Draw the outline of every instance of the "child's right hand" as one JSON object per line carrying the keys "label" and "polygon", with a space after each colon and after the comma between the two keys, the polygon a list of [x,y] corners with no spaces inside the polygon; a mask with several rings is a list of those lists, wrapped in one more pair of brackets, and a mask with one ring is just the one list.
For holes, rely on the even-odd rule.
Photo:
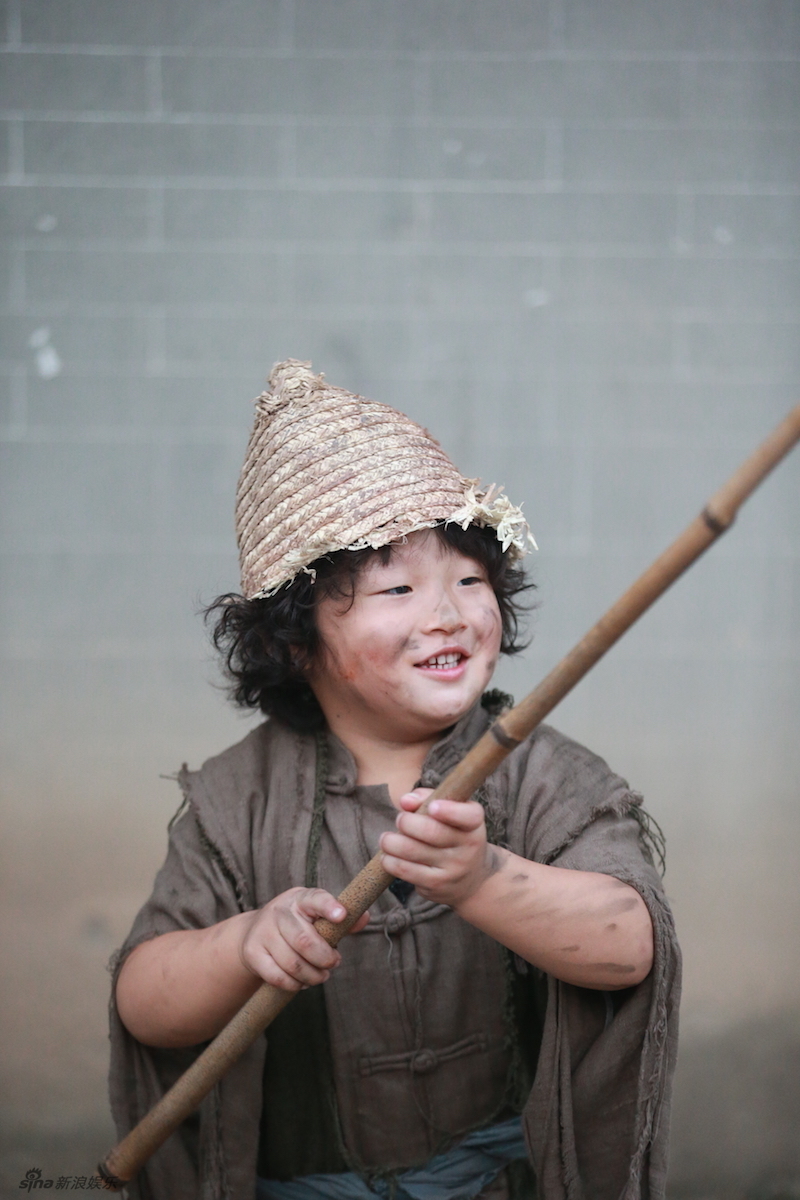
{"label": "child's right hand", "polygon": [[[345,910],[333,896],[322,890],[297,887],[286,891],[255,912],[240,913],[206,928],[169,931],[139,944],[126,959],[117,981],[116,998],[121,1019],[133,1036],[146,1045],[161,1047],[191,1047],[213,1038],[253,994],[262,980],[291,992],[325,981],[340,961],[339,952],[328,945],[312,925],[319,916],[336,923],[344,919]],[[353,932],[362,929],[369,920],[366,912],[353,927]]]}
{"label": "child's right hand", "polygon": [[[321,916],[336,924],[344,919],[346,911],[335,897],[323,890],[295,887],[281,894],[251,915],[240,942],[239,953],[242,964],[250,972],[268,983],[285,990],[294,991],[327,981],[331,972],[341,961],[341,954],[329,945],[314,928],[314,921]],[[350,932],[357,932],[364,928],[370,917],[365,912]]]}

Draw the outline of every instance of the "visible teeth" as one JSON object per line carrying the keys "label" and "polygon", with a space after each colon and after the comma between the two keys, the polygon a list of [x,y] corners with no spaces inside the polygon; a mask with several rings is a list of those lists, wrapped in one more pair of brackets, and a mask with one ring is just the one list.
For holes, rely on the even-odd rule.
{"label": "visible teeth", "polygon": [[424,666],[444,668],[453,666],[458,664],[462,656],[459,652],[449,652],[447,653],[433,656],[425,662]]}

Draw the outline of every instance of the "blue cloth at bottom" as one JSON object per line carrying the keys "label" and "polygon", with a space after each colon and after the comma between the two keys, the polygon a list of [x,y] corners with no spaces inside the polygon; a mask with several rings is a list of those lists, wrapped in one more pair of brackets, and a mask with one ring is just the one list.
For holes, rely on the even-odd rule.
{"label": "blue cloth at bottom", "polygon": [[471,1133],[449,1151],[435,1156],[421,1167],[410,1169],[397,1175],[394,1192],[388,1180],[377,1180],[368,1185],[361,1176],[353,1172],[308,1175],[285,1181],[268,1180],[258,1177],[256,1185],[256,1200],[374,1200],[375,1195],[386,1200],[393,1195],[394,1200],[473,1200],[511,1162],[527,1157],[520,1117],[516,1117]]}

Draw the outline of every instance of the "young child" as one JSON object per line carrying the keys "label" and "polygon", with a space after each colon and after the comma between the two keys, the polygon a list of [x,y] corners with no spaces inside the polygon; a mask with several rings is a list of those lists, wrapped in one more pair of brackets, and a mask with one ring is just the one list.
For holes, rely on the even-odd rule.
{"label": "young child", "polygon": [[[663,1197],[670,1083],[674,1061],[679,960],[670,916],[653,863],[641,799],[597,757],[544,725],[512,752],[470,803],[436,800],[424,816],[416,809],[510,700],[486,689],[500,653],[517,651],[518,597],[527,585],[517,562],[532,540],[520,510],[461,476],[427,432],[396,411],[330,386],[306,364],[291,360],[276,366],[260,399],[236,500],[243,594],[217,600],[215,642],[225,655],[235,700],[270,717],[236,746],[181,777],[185,800],[171,827],[168,857],[118,959],[112,1010],[112,1103],[121,1135],[137,1122],[264,980],[299,994],[130,1186],[130,1196],[166,1200],[297,1200],[381,1196],[418,1200],[524,1197],[612,1200]],[[325,944],[312,923],[345,916],[335,897],[379,848],[395,881],[337,951]]]}

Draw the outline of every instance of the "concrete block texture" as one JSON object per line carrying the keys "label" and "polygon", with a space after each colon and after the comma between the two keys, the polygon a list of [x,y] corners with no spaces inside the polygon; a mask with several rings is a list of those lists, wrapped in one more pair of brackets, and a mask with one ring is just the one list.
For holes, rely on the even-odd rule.
{"label": "concrete block texture", "polygon": [[570,50],[588,53],[644,53],[765,54],[797,53],[800,46],[800,16],[791,0],[734,0],[723,5],[713,0],[677,0],[669,4],[659,4],[657,0],[614,0],[595,5],[591,0],[568,0],[564,7],[564,43]]}
{"label": "concrete block texture", "polygon": [[298,126],[295,134],[296,174],[301,179],[377,179],[482,182],[500,179],[511,181],[542,181],[547,174],[547,141],[545,131],[540,129],[485,129],[454,121],[441,128],[422,127],[399,124],[389,129],[371,124],[365,128],[350,124],[338,130],[335,138],[327,125]]}
{"label": "concrete block texture", "polygon": [[333,192],[329,190],[299,191],[290,183],[281,190],[252,190],[172,188],[163,193],[164,237],[177,242],[202,243],[267,242],[314,246],[349,245],[353,252],[363,252],[364,242],[391,243],[413,240],[417,231],[416,209],[419,205],[412,194],[393,191],[358,192],[356,203],[350,191]]}
{"label": "concrete block texture", "polygon": [[573,184],[583,181],[611,186],[641,183],[646,179],[656,186],[694,185],[707,190],[716,183],[724,188],[766,185],[792,187],[800,166],[800,134],[796,129],[776,126],[765,130],[757,127],[680,128],[674,127],[646,129],[584,128],[575,126],[564,130],[564,178]]}
{"label": "concrete block texture", "polygon": [[800,224],[800,197],[793,195],[720,195],[711,193],[693,197],[693,239],[697,245],[711,249],[718,254],[736,254],[742,249],[778,257],[782,255],[797,255]]}
{"label": "concrete block texture", "polygon": [[244,303],[258,306],[269,303],[276,276],[286,280],[288,301],[293,295],[293,255],[272,252],[232,254],[226,251],[176,250],[154,249],[149,253],[138,250],[53,250],[35,247],[27,255],[27,287],[30,301],[81,299],[88,303],[134,305],[229,304]]}
{"label": "concrete block texture", "polygon": [[45,187],[30,185],[4,189],[3,204],[0,214],[0,230],[4,237],[25,238],[31,246],[48,246],[66,239],[109,240],[122,243],[144,239],[148,231],[149,193],[143,188],[111,189],[77,185],[73,187]]}
{"label": "concrete block texture", "polygon": [[541,247],[559,256],[581,245],[596,253],[603,247],[616,250],[650,247],[668,249],[677,231],[677,199],[670,194],[600,192],[588,189],[568,194],[562,190],[530,194],[442,193],[431,197],[430,233],[439,243],[492,244],[516,243],[522,252],[524,246]]}
{"label": "concrete block texture", "polygon": [[147,105],[146,59],[140,55],[103,55],[30,53],[6,57],[0,81],[0,106],[4,109],[35,111],[52,111],[67,110],[105,112],[112,110],[142,111]]}
{"label": "concrete block texture", "polygon": [[574,62],[543,58],[515,60],[472,61],[463,59],[429,64],[429,111],[432,117],[447,119],[472,118],[477,122],[526,123],[558,120],[577,121],[630,120],[633,113],[641,121],[674,121],[679,118],[681,98],[681,67],[677,61],[617,62]]}
{"label": "concrete block texture", "polygon": [[256,180],[277,176],[280,172],[280,134],[275,128],[258,124],[224,125],[144,122],[140,120],[94,123],[66,120],[44,121],[25,121],[23,153],[26,173],[35,176],[67,177],[63,182],[89,180],[103,183],[109,179],[146,177],[160,181],[166,176],[191,176],[225,180],[232,176]]}
{"label": "concrete block texture", "polygon": [[[399,407],[431,429],[465,472],[502,485],[524,507],[541,548],[530,564],[538,589],[526,656],[501,665],[497,681],[520,695],[541,677],[677,532],[798,397],[800,366],[800,6],[793,0],[1,0],[0,8],[0,665],[7,702],[0,725],[10,984],[1,1009],[9,1034],[0,1067],[7,1151],[1,1187],[17,1194],[22,1162],[71,1169],[73,1150],[107,1141],[103,963],[149,888],[179,796],[165,776],[236,741],[255,720],[228,708],[199,610],[238,582],[232,500],[256,397],[274,360],[308,358],[333,381]],[[553,716],[554,723],[600,752],[646,796],[670,843],[668,882],[686,952],[685,1047],[677,1087],[670,1200],[769,1200],[799,1194],[797,1148],[798,897],[796,870],[800,623],[800,452],[754,495],[727,536],[636,627]]]}
{"label": "concrete block texture", "polygon": [[411,117],[414,109],[414,76],[405,61],[379,58],[309,59],[307,69],[299,71],[297,60],[288,57],[245,60],[235,56],[204,58],[164,55],[161,63],[163,104],[166,111],[200,113],[269,114],[274,117],[337,119],[397,119]]}
{"label": "concrete block texture", "polygon": [[149,46],[158,48],[171,45],[201,48],[231,47],[246,48],[270,45],[281,36],[284,17],[282,3],[255,3],[251,0],[237,0],[223,4],[215,0],[172,0],[167,4],[152,0],[130,5],[121,0],[36,0],[35,4],[23,4],[21,8],[21,36],[23,44],[36,43],[63,45]]}
{"label": "concrete block texture", "polygon": [[297,0],[294,9],[296,46],[300,49],[329,50],[368,50],[446,53],[507,53],[534,52],[546,46],[549,28],[549,7],[541,0],[509,0],[500,20],[496,9],[477,0],[411,0],[406,4],[376,4],[366,0],[346,0],[334,6],[322,0]]}
{"label": "concrete block texture", "polygon": [[[36,377],[28,381],[28,388],[49,386],[49,392],[55,397],[59,396],[63,382],[63,364],[68,362],[70,371],[88,377],[89,387],[93,386],[95,371],[121,375],[144,367],[147,358],[149,339],[149,322],[145,315],[138,313],[115,314],[108,311],[96,314],[91,321],[65,306],[43,319],[40,315],[11,313],[0,318],[9,362],[24,371],[31,370]],[[61,365],[58,374],[61,378],[43,378],[36,366],[37,355],[50,346],[57,352]],[[62,403],[60,409],[61,423],[75,424],[72,405]],[[114,421],[119,407],[106,403],[105,418]],[[45,293],[49,302],[53,294]]]}

